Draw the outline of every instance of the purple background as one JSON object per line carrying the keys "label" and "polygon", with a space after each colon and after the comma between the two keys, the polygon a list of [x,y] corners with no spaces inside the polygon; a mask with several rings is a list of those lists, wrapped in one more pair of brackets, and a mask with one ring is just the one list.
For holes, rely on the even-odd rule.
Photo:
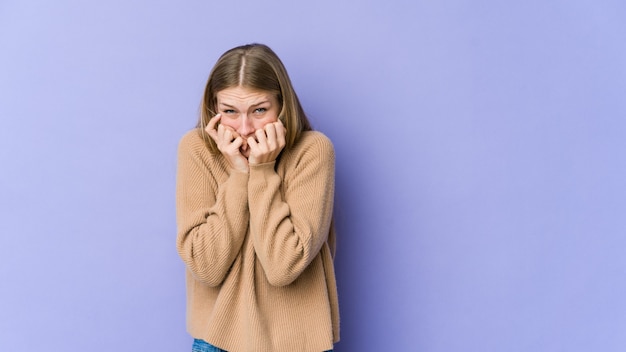
{"label": "purple background", "polygon": [[342,339],[335,351],[625,351],[626,342],[626,4],[621,0],[529,1],[306,1],[32,1],[2,0],[0,12],[0,351],[26,351],[38,346],[50,351],[141,351],[190,351],[191,338],[185,332],[184,267],[175,250],[174,190],[177,140],[195,124],[199,102],[210,69],[221,52],[240,44],[263,41],[281,56],[313,124],[334,140],[337,156],[337,221],[339,233],[337,270],[342,317]]}

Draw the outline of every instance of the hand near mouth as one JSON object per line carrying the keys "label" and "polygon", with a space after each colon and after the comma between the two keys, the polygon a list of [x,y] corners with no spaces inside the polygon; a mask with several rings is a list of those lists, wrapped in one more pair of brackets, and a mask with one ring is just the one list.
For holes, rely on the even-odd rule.
{"label": "hand near mouth", "polygon": [[[221,118],[221,113],[211,118],[205,129],[205,130],[215,142],[218,148],[232,169],[242,172],[249,173],[248,158],[244,155],[247,145],[244,147],[245,141],[238,133],[231,128],[221,124],[216,127],[216,125]],[[244,152],[240,149],[244,148]]]}
{"label": "hand near mouth", "polygon": [[247,137],[247,146],[249,149],[249,153],[248,160],[250,164],[260,164],[275,161],[278,156],[286,144],[285,136],[286,130],[284,126],[280,120],[267,124],[261,129],[256,130],[254,136]]}

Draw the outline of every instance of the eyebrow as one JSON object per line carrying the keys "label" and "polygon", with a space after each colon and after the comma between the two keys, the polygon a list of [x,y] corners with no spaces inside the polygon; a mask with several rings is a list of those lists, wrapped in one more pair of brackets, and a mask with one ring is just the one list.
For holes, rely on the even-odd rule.
{"label": "eyebrow", "polygon": [[[255,107],[266,103],[270,103],[270,101],[268,100],[253,104],[249,107]],[[236,108],[235,106],[225,103],[221,102],[218,104],[221,105],[232,108]]]}

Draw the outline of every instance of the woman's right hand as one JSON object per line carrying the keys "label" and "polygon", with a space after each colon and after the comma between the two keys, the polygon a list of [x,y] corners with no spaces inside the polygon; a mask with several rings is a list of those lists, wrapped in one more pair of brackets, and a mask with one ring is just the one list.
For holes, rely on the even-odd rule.
{"label": "woman's right hand", "polygon": [[218,148],[229,164],[232,169],[242,172],[247,173],[249,172],[249,168],[248,159],[241,153],[240,149],[244,142],[243,138],[234,130],[221,124],[217,125],[221,118],[221,113],[211,118],[205,129],[205,130],[215,142]]}

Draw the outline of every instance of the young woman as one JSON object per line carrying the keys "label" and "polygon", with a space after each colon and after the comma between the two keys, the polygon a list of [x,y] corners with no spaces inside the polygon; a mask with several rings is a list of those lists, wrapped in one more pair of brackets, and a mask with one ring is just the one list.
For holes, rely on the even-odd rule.
{"label": "young woman", "polygon": [[254,44],[233,48],[222,55],[213,68],[206,85],[198,127],[184,135],[179,146],[176,199],[177,215],[177,249],[187,268],[187,327],[194,340],[193,351],[318,352],[331,350],[339,338],[339,313],[333,261],[335,240],[332,222],[334,190],[334,150],[330,140],[321,133],[312,130],[282,63],[275,53],[266,45]]}

